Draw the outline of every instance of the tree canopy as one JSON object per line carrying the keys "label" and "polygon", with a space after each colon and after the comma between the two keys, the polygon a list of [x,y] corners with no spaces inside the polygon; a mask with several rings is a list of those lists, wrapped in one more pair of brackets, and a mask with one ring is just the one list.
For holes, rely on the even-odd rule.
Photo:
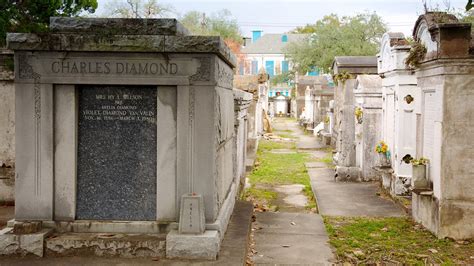
{"label": "tree canopy", "polygon": [[351,55],[355,56],[376,55],[379,49],[379,45],[381,37],[387,30],[387,26],[376,13],[365,13],[352,16],[339,17],[336,13],[326,16],[314,24],[307,25],[303,27],[295,29],[294,33],[308,33],[309,35],[304,41],[295,43],[290,43],[285,50],[285,54],[294,64],[298,72],[305,73],[309,71],[316,66],[326,72],[330,68],[335,56]]}
{"label": "tree canopy", "polygon": [[231,12],[225,9],[224,9],[216,13],[211,14],[210,16],[205,16],[207,14],[196,11],[192,11],[188,12],[183,16],[179,18],[180,22],[194,35],[213,36],[221,36],[229,47],[237,57],[239,62],[243,61],[245,56],[240,51],[243,38],[236,20],[232,16]]}
{"label": "tree canopy", "polygon": [[242,36],[237,22],[232,16],[231,12],[225,9],[224,9],[216,13],[214,13],[208,16],[204,13],[196,11],[192,11],[188,12],[178,20],[194,35],[203,35],[207,36],[214,35],[220,36],[224,39],[233,41],[238,43],[242,43]]}
{"label": "tree canopy", "polygon": [[103,16],[107,17],[126,18],[158,18],[163,17],[173,12],[173,7],[164,5],[158,3],[158,0],[115,0],[106,4],[106,11]]}
{"label": "tree canopy", "polygon": [[49,17],[56,16],[76,16],[83,12],[93,13],[97,7],[97,0],[28,0],[16,1],[2,0],[0,3],[0,46],[4,45],[6,41],[5,38],[7,32],[26,32],[37,31],[37,32],[46,30],[49,22]]}

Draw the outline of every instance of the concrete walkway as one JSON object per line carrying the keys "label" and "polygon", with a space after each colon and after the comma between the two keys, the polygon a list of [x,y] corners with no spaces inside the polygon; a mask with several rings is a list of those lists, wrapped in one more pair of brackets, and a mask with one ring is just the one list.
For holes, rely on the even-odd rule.
{"label": "concrete walkway", "polygon": [[301,213],[281,213],[265,212],[257,214],[256,228],[254,237],[256,250],[258,251],[253,258],[254,264],[286,264],[327,265],[334,258],[328,243],[328,238],[321,216],[317,214]]}
{"label": "concrete walkway", "polygon": [[341,182],[335,182],[333,169],[323,168],[311,168],[307,170],[311,180],[312,190],[317,200],[320,214],[331,216],[361,216],[384,217],[390,217],[405,216],[404,212],[400,207],[390,200],[382,198],[376,194],[379,189],[377,183],[363,183]]}
{"label": "concrete walkway", "polygon": [[[253,256],[252,260],[257,265],[330,265],[334,257],[328,242],[329,240],[321,215],[312,213],[306,213],[304,207],[297,206],[295,201],[295,212],[267,212],[257,213],[256,217],[256,221],[253,226],[254,234],[255,248],[256,252]],[[297,143],[297,147],[298,151],[318,149],[321,146],[314,140],[312,136],[305,135],[303,131],[299,128],[297,123],[288,119],[282,119],[276,118],[273,124],[276,135],[280,131],[292,131],[292,135],[298,138]],[[286,193],[290,193],[291,188],[280,186],[281,188],[285,187]],[[305,197],[302,193],[301,196]]]}

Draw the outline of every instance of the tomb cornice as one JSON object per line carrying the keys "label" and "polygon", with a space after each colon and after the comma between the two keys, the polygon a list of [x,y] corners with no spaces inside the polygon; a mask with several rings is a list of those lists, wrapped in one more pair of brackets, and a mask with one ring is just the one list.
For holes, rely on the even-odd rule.
{"label": "tomb cornice", "polygon": [[433,76],[448,75],[474,75],[474,57],[469,59],[440,59],[428,61],[423,63],[420,68],[416,70],[417,78],[424,78]]}
{"label": "tomb cornice", "polygon": [[9,49],[21,51],[58,51],[81,52],[145,52],[170,53],[214,53],[233,68],[236,64],[236,58],[224,42],[219,36],[176,36],[154,35],[102,35],[71,33],[7,33],[7,44]]}

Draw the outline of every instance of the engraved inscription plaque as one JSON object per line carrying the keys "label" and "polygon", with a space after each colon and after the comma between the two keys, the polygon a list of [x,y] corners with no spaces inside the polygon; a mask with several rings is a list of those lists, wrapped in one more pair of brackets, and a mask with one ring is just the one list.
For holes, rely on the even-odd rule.
{"label": "engraved inscription plaque", "polygon": [[156,119],[157,105],[157,88],[140,86],[82,86],[78,88],[79,98],[78,154],[77,177],[77,219],[112,220],[156,220],[156,159],[157,153],[156,149],[157,123]]}

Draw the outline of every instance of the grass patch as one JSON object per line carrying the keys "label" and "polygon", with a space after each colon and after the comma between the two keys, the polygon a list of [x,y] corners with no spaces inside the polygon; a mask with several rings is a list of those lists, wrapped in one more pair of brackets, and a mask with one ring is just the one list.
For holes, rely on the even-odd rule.
{"label": "grass patch", "polygon": [[412,265],[439,264],[447,265],[456,264],[467,264],[474,263],[474,260],[469,257],[473,255],[474,247],[474,243],[457,243],[453,241],[445,239],[439,240],[429,232],[407,218],[374,218],[324,217],[325,226],[330,238],[330,243],[336,250],[336,254],[340,262],[346,262],[357,264],[398,263]]}
{"label": "grass patch", "polygon": [[246,198],[250,197],[254,197],[258,199],[263,200],[267,202],[271,202],[273,200],[277,198],[277,192],[265,189],[261,189],[257,188],[253,185],[245,191],[244,196]]}
{"label": "grass patch", "polygon": [[287,130],[279,130],[275,131],[277,134],[282,133],[294,133],[294,131],[289,129],[285,129]]}
{"label": "grass patch", "polygon": [[277,133],[278,136],[282,138],[297,139],[297,137],[290,134],[284,133]]}
{"label": "grass patch", "polygon": [[326,156],[318,160],[321,162],[323,162],[329,165],[332,165],[333,163],[333,158],[332,153],[327,153]]}
{"label": "grass patch", "polygon": [[[309,160],[309,154],[296,152],[296,142],[277,142],[269,140],[260,140],[257,153],[257,163],[253,171],[248,177],[252,187],[246,190],[244,194],[246,198],[251,198],[268,203],[270,206],[272,200],[276,199],[278,192],[255,188],[255,184],[270,185],[279,185],[300,184],[304,185],[303,193],[307,196],[308,202],[307,209],[316,209],[316,203],[311,189],[310,180],[304,163]],[[274,149],[286,149],[295,150],[295,153],[270,153]]]}
{"label": "grass patch", "polygon": [[258,146],[258,151],[256,152],[260,153],[269,151],[273,149],[296,149],[296,143],[294,142],[279,142],[268,140],[262,139],[261,141],[260,139]]}
{"label": "grass patch", "polygon": [[261,184],[301,184],[305,185],[310,183],[304,163],[309,155],[305,153],[293,153],[285,154],[265,152],[259,152],[258,157],[259,165],[254,170],[249,177],[252,184],[260,183]]}

